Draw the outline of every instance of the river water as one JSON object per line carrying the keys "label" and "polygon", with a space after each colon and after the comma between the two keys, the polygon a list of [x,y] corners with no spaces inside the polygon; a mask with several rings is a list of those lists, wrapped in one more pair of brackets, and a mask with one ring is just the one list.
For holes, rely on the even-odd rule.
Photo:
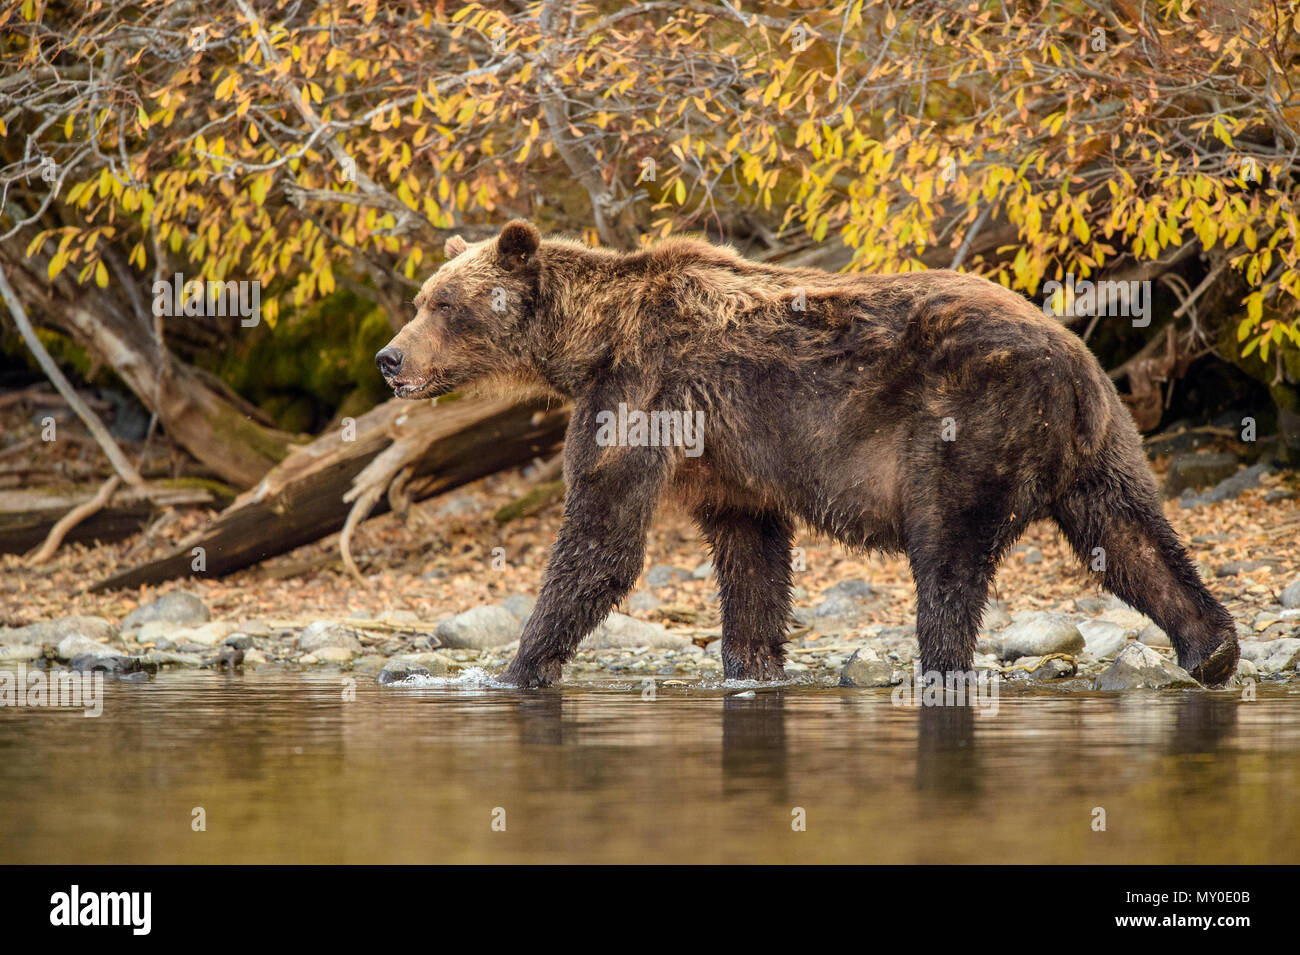
{"label": "river water", "polygon": [[78,711],[0,706],[0,863],[685,861],[694,862],[981,862],[1300,863],[1300,686],[1262,687],[1253,703],[1232,692],[1073,693],[1005,687],[995,710],[893,706],[889,692],[794,685],[753,691],[698,684],[656,687],[650,700],[639,683],[592,682],[532,693],[496,688],[469,677],[418,687],[381,687],[365,676],[165,671],[147,684],[105,683],[102,716],[86,719]]}

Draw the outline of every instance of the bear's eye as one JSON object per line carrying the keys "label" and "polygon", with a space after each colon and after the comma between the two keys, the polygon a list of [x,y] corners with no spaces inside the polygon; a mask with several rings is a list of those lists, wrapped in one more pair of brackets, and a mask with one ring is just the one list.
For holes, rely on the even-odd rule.
{"label": "bear's eye", "polygon": [[448,303],[444,302],[443,303],[439,303],[438,308],[443,312],[447,312],[451,311],[452,306]]}

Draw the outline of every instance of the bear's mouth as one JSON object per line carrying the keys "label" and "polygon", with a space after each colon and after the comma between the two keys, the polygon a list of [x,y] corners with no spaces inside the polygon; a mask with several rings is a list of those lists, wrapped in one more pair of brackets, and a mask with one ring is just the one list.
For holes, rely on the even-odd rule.
{"label": "bear's mouth", "polygon": [[387,382],[392,389],[396,397],[405,399],[426,398],[435,398],[450,391],[451,386],[440,380],[438,376],[432,374],[421,380],[389,379]]}

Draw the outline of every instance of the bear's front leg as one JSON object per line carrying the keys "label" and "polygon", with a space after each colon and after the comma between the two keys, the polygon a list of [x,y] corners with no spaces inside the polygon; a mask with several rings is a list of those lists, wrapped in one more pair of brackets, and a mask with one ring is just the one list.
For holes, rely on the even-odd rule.
{"label": "bear's front leg", "polygon": [[784,678],[784,651],[790,607],[792,531],[789,523],[778,515],[709,510],[697,512],[696,518],[711,545],[722,605],[722,656],[725,678],[765,681]]}
{"label": "bear's front leg", "polygon": [[520,687],[543,687],[559,681],[563,664],[572,658],[580,641],[604,620],[614,605],[629,592],[643,568],[646,535],[667,468],[666,456],[661,448],[593,448],[592,433],[580,430],[585,416],[576,410],[565,443],[566,490],[564,519],[547,567],[538,601],[525,626],[518,653],[501,680]]}

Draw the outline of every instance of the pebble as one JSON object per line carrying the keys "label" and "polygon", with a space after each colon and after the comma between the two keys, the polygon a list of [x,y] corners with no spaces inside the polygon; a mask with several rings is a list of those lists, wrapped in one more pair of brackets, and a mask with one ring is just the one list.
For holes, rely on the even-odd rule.
{"label": "pebble", "polygon": [[0,644],[45,645],[56,646],[67,637],[78,636],[98,642],[118,639],[118,630],[108,621],[100,617],[86,616],[70,616],[17,628],[0,628]]}
{"label": "pebble", "polygon": [[1253,640],[1241,640],[1241,658],[1254,663],[1261,674],[1268,676],[1295,668],[1300,659],[1300,638],[1283,638],[1269,641]]}
{"label": "pebble", "polygon": [[187,654],[155,649],[144,655],[143,658],[159,666],[180,666],[197,667],[202,666],[204,660],[200,654]]}
{"label": "pebble", "polygon": [[691,645],[691,641],[686,637],[671,633],[662,625],[639,620],[618,612],[612,612],[601,625],[580,644],[581,649],[624,649],[646,647],[657,649],[683,649]]}
{"label": "pebble", "polygon": [[211,618],[210,611],[201,599],[191,593],[175,592],[164,595],[150,603],[137,608],[127,615],[122,624],[123,631],[129,635],[140,629],[144,624],[152,622],[163,622],[183,626],[198,625],[208,622]]}
{"label": "pebble", "polygon": [[445,676],[450,670],[447,659],[439,653],[430,652],[410,654],[400,654],[393,658],[390,662],[422,667],[434,676]]}
{"label": "pebble", "polygon": [[865,600],[871,598],[874,594],[874,590],[870,583],[860,578],[851,578],[839,582],[826,589],[823,594],[824,599],[839,596],[847,597],[857,600]]}
{"label": "pebble", "polygon": [[114,652],[101,652],[81,653],[72,658],[69,664],[72,670],[89,671],[100,671],[116,675],[127,674],[140,671],[143,667],[141,659]]}
{"label": "pebble", "polygon": [[1100,614],[1097,619],[1117,624],[1125,628],[1127,632],[1136,634],[1151,623],[1150,619],[1138,611],[1122,603],[1117,606],[1112,606]]}
{"label": "pebble", "polygon": [[192,645],[203,647],[211,647],[219,643],[236,630],[234,622],[215,621],[195,627],[186,627],[172,631],[168,636],[171,641],[179,646]]}
{"label": "pebble", "polygon": [[1172,648],[1172,644],[1167,634],[1153,622],[1146,625],[1138,634],[1138,640],[1146,646],[1153,647]]}
{"label": "pebble", "polygon": [[1216,571],[1216,577],[1234,577],[1242,573],[1249,573],[1267,565],[1261,561],[1232,561],[1223,564],[1218,567]]}
{"label": "pebble", "polygon": [[342,649],[348,652],[348,658],[362,652],[362,646],[355,632],[335,623],[327,621],[316,621],[304,628],[297,640],[299,650],[321,657],[321,652],[327,648]]}
{"label": "pebble", "polygon": [[983,612],[980,625],[980,630],[986,633],[1003,628],[1012,622],[1012,618],[1007,608],[1005,601],[999,600],[990,600],[986,605]]}
{"label": "pebble", "polygon": [[842,593],[837,593],[829,596],[816,606],[813,610],[814,617],[819,619],[830,618],[843,618],[854,619],[862,616],[865,610],[859,600],[852,596]]}
{"label": "pebble", "polygon": [[1128,629],[1116,622],[1099,619],[1092,619],[1079,622],[1078,629],[1084,639],[1084,654],[1093,659],[1110,659],[1120,652],[1128,642]]}
{"label": "pebble", "polygon": [[57,644],[56,655],[58,659],[68,661],[79,655],[90,653],[114,654],[119,652],[88,637],[78,633],[66,636]]}
{"label": "pebble", "polygon": [[896,681],[893,676],[900,670],[890,661],[882,658],[874,648],[864,647],[855,652],[841,671],[838,685],[846,687],[884,687],[893,685]]}
{"label": "pebble", "polygon": [[1117,597],[1111,594],[1103,594],[1096,596],[1089,596],[1078,598],[1074,601],[1076,610],[1082,613],[1093,615],[1100,614],[1108,610],[1126,608],[1125,604]]}
{"label": "pebble", "polygon": [[148,643],[158,644],[165,640],[170,646],[173,642],[170,635],[180,629],[180,625],[164,621],[148,621],[134,632],[134,639],[141,644]]}
{"label": "pebble", "polygon": [[1194,687],[1199,685],[1191,676],[1174,662],[1150,647],[1140,643],[1131,643],[1119,653],[1110,667],[1098,676],[1093,689],[1101,691],[1135,689],[1152,689]]}
{"label": "pebble", "polygon": [[1225,478],[1215,485],[1213,489],[1203,494],[1184,497],[1180,502],[1180,507],[1188,509],[1235,498],[1241,495],[1245,490],[1258,486],[1262,477],[1270,469],[1266,462],[1259,462]]}
{"label": "pebble", "polygon": [[483,605],[458,614],[439,624],[434,633],[442,646],[455,648],[482,649],[502,646],[518,640],[522,633],[523,626],[519,618],[501,605]]}
{"label": "pebble", "polygon": [[1038,611],[1018,613],[1012,623],[1001,631],[994,640],[1001,660],[1011,661],[1021,657],[1046,655],[1054,653],[1078,654],[1084,650],[1085,641],[1078,627],[1071,618],[1062,614]]}
{"label": "pebble", "polygon": [[537,601],[534,597],[523,594],[514,594],[501,601],[500,605],[518,619],[521,625],[525,625],[529,617],[535,608]]}
{"label": "pebble", "polygon": [[1203,453],[1180,453],[1172,456],[1167,469],[1163,490],[1166,497],[1176,497],[1186,490],[1216,485],[1236,473],[1240,466],[1239,459],[1234,455],[1226,453],[1207,452]]}
{"label": "pebble", "polygon": [[628,609],[641,613],[650,613],[662,605],[660,599],[650,591],[642,590],[634,593],[629,597],[627,603]]}
{"label": "pebble", "polygon": [[652,588],[658,588],[673,585],[680,582],[692,579],[692,572],[684,569],[667,565],[656,565],[649,570],[646,577],[646,585]]}
{"label": "pebble", "polygon": [[420,664],[408,661],[393,660],[384,666],[377,678],[377,682],[381,685],[390,685],[403,682],[413,677],[429,677],[433,675],[428,668]]}

